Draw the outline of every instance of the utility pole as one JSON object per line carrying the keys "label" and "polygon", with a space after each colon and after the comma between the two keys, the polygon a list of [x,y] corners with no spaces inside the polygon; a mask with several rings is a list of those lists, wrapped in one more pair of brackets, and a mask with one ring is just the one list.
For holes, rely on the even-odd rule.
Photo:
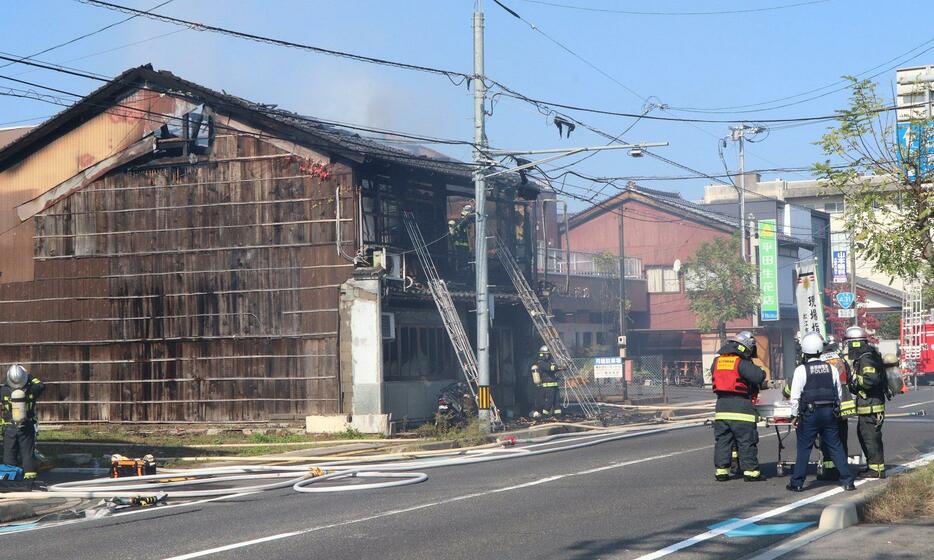
{"label": "utility pole", "polygon": [[746,218],[745,205],[745,155],[744,144],[746,125],[743,124],[739,126],[730,127],[731,135],[731,140],[738,142],[739,154],[739,185],[738,189],[739,209],[740,249],[741,257],[744,262],[748,262],[746,242],[746,231],[745,222]]}
{"label": "utility pole", "polygon": [[481,430],[489,431],[493,421],[490,404],[489,322],[486,215],[486,181],[484,164],[486,159],[485,108],[484,57],[484,15],[482,9],[481,0],[476,0],[473,18],[474,48],[474,155],[475,170],[474,176],[476,216],[475,225],[475,237],[476,302],[477,334],[476,353],[477,361],[479,417]]}
{"label": "utility pole", "polygon": [[[619,300],[619,326],[620,338],[619,342],[620,350],[620,356],[625,358],[626,354],[625,349],[627,330],[626,289],[625,282],[625,248],[624,207],[624,201],[621,201],[619,209],[619,288],[618,292]],[[623,196],[628,189],[623,191]]]}
{"label": "utility pole", "polygon": [[745,155],[745,138],[747,133],[756,134],[761,133],[764,129],[763,127],[751,126],[744,123],[742,125],[730,127],[730,138],[734,141],[738,142],[739,154],[739,186],[737,186],[739,203],[739,220],[741,253],[741,257],[744,262],[749,262],[747,247],[746,218],[745,204],[746,200]]}

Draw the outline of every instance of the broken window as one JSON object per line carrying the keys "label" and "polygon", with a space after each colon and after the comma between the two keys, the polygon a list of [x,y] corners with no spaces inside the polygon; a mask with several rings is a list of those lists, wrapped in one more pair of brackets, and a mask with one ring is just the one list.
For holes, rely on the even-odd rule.
{"label": "broken window", "polygon": [[210,153],[215,137],[215,126],[213,109],[204,105],[200,106],[179,118],[172,118],[158,130],[154,133],[157,139],[157,147],[161,157],[182,157],[192,155],[202,155]]}

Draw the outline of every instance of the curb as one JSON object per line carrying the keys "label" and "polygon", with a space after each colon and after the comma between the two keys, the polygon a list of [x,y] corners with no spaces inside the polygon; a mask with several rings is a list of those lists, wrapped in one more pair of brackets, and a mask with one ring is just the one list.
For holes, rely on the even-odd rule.
{"label": "curb", "polygon": [[833,530],[843,529],[862,523],[863,510],[866,502],[886,488],[888,480],[885,482],[863,492],[858,495],[847,498],[837,503],[826,506],[822,511],[818,528]]}
{"label": "curb", "polygon": [[22,501],[10,501],[8,502],[0,502],[0,523],[8,523],[34,517],[36,515],[34,507],[30,504]]}

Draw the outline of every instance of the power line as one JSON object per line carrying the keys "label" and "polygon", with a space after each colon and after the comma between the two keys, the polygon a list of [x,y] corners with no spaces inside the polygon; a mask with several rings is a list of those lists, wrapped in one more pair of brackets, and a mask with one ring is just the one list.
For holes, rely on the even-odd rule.
{"label": "power line", "polygon": [[768,12],[826,3],[831,0],[813,0],[768,7],[710,11],[687,11],[683,12],[669,11],[639,11],[605,8],[597,8],[585,6],[573,5],[543,0],[523,0],[529,3],[537,4],[551,7],[591,12],[643,16],[701,16],[724,15]]}
{"label": "power line", "polygon": [[[16,62],[20,62],[25,61],[68,45],[120,25],[135,18],[164,6],[175,0],[165,0],[159,4],[139,14],[135,14],[116,22],[66,41],[47,48],[22,58]],[[10,62],[0,66],[0,70],[15,63],[15,62]]]}
{"label": "power line", "polygon": [[185,27],[195,31],[215,33],[262,43],[308,51],[347,59],[362,62],[445,76],[457,85],[469,82],[473,77],[466,73],[438,68],[395,61],[314,46],[230,29],[144,11],[117,4],[96,0],[76,0],[82,3],[115,11],[136,15],[163,22]]}
{"label": "power line", "polygon": [[[848,82],[845,78],[826,85],[788,96],[761,102],[741,105],[709,108],[677,107],[672,107],[672,109],[685,112],[706,113],[714,114],[719,113],[745,113],[754,111],[738,110],[753,107],[757,107],[789,100],[837,86]],[[904,60],[898,60],[934,42],[934,37],[924,42],[882,63],[852,75],[855,77],[859,77],[896,61],[898,63],[868,77],[874,78],[922,55],[930,51],[930,48],[916,54]],[[799,104],[825,96],[821,95],[798,101],[793,104]],[[790,104],[762,109],[756,109],[756,111],[769,110],[794,105]],[[824,94],[828,95],[848,88],[844,87]]]}
{"label": "power line", "polygon": [[511,15],[529,26],[531,30],[538,33],[556,45],[563,50],[616,84],[631,94],[643,101],[647,101],[647,98],[611,75],[547,33],[538,26],[527,20],[513,10],[507,7],[504,3],[499,0],[492,0],[499,6]]}

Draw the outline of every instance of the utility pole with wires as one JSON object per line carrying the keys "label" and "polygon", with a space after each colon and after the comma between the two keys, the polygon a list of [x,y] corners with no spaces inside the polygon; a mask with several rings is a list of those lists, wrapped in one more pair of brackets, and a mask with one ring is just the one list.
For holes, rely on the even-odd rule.
{"label": "utility pole with wires", "polygon": [[484,163],[486,159],[485,106],[486,87],[484,80],[484,17],[481,0],[476,0],[473,17],[474,51],[474,159],[475,166],[474,179],[476,216],[475,225],[475,249],[477,338],[476,349],[477,361],[479,417],[481,429],[487,430],[491,427],[493,419],[490,406],[489,321],[486,215],[486,181]]}
{"label": "utility pole with wires", "polygon": [[746,219],[745,205],[746,199],[745,164],[745,142],[747,134],[758,134],[764,131],[764,127],[752,126],[743,123],[737,126],[730,127],[731,134],[730,139],[738,143],[739,153],[739,184],[737,188],[739,201],[739,220],[741,257],[744,262],[749,262],[747,246]]}
{"label": "utility pole with wires", "polygon": [[[486,206],[487,179],[527,170],[549,162],[577,154],[626,149],[632,157],[641,157],[646,148],[668,146],[667,142],[642,143],[634,144],[612,142],[603,146],[521,150],[501,150],[488,148],[485,130],[485,104],[486,88],[484,72],[484,15],[482,9],[482,0],[476,0],[473,16],[474,50],[474,72],[472,78],[474,90],[474,148],[473,157],[475,166],[474,181],[476,209],[475,234],[476,299],[477,335],[476,346],[478,407],[481,430],[487,431],[491,429],[494,418],[491,410],[489,343],[490,317],[489,310],[488,259],[487,249],[488,243]],[[494,158],[513,158],[516,166],[508,167]],[[532,161],[517,156],[545,156]],[[625,268],[621,265],[621,285],[625,280]]]}

